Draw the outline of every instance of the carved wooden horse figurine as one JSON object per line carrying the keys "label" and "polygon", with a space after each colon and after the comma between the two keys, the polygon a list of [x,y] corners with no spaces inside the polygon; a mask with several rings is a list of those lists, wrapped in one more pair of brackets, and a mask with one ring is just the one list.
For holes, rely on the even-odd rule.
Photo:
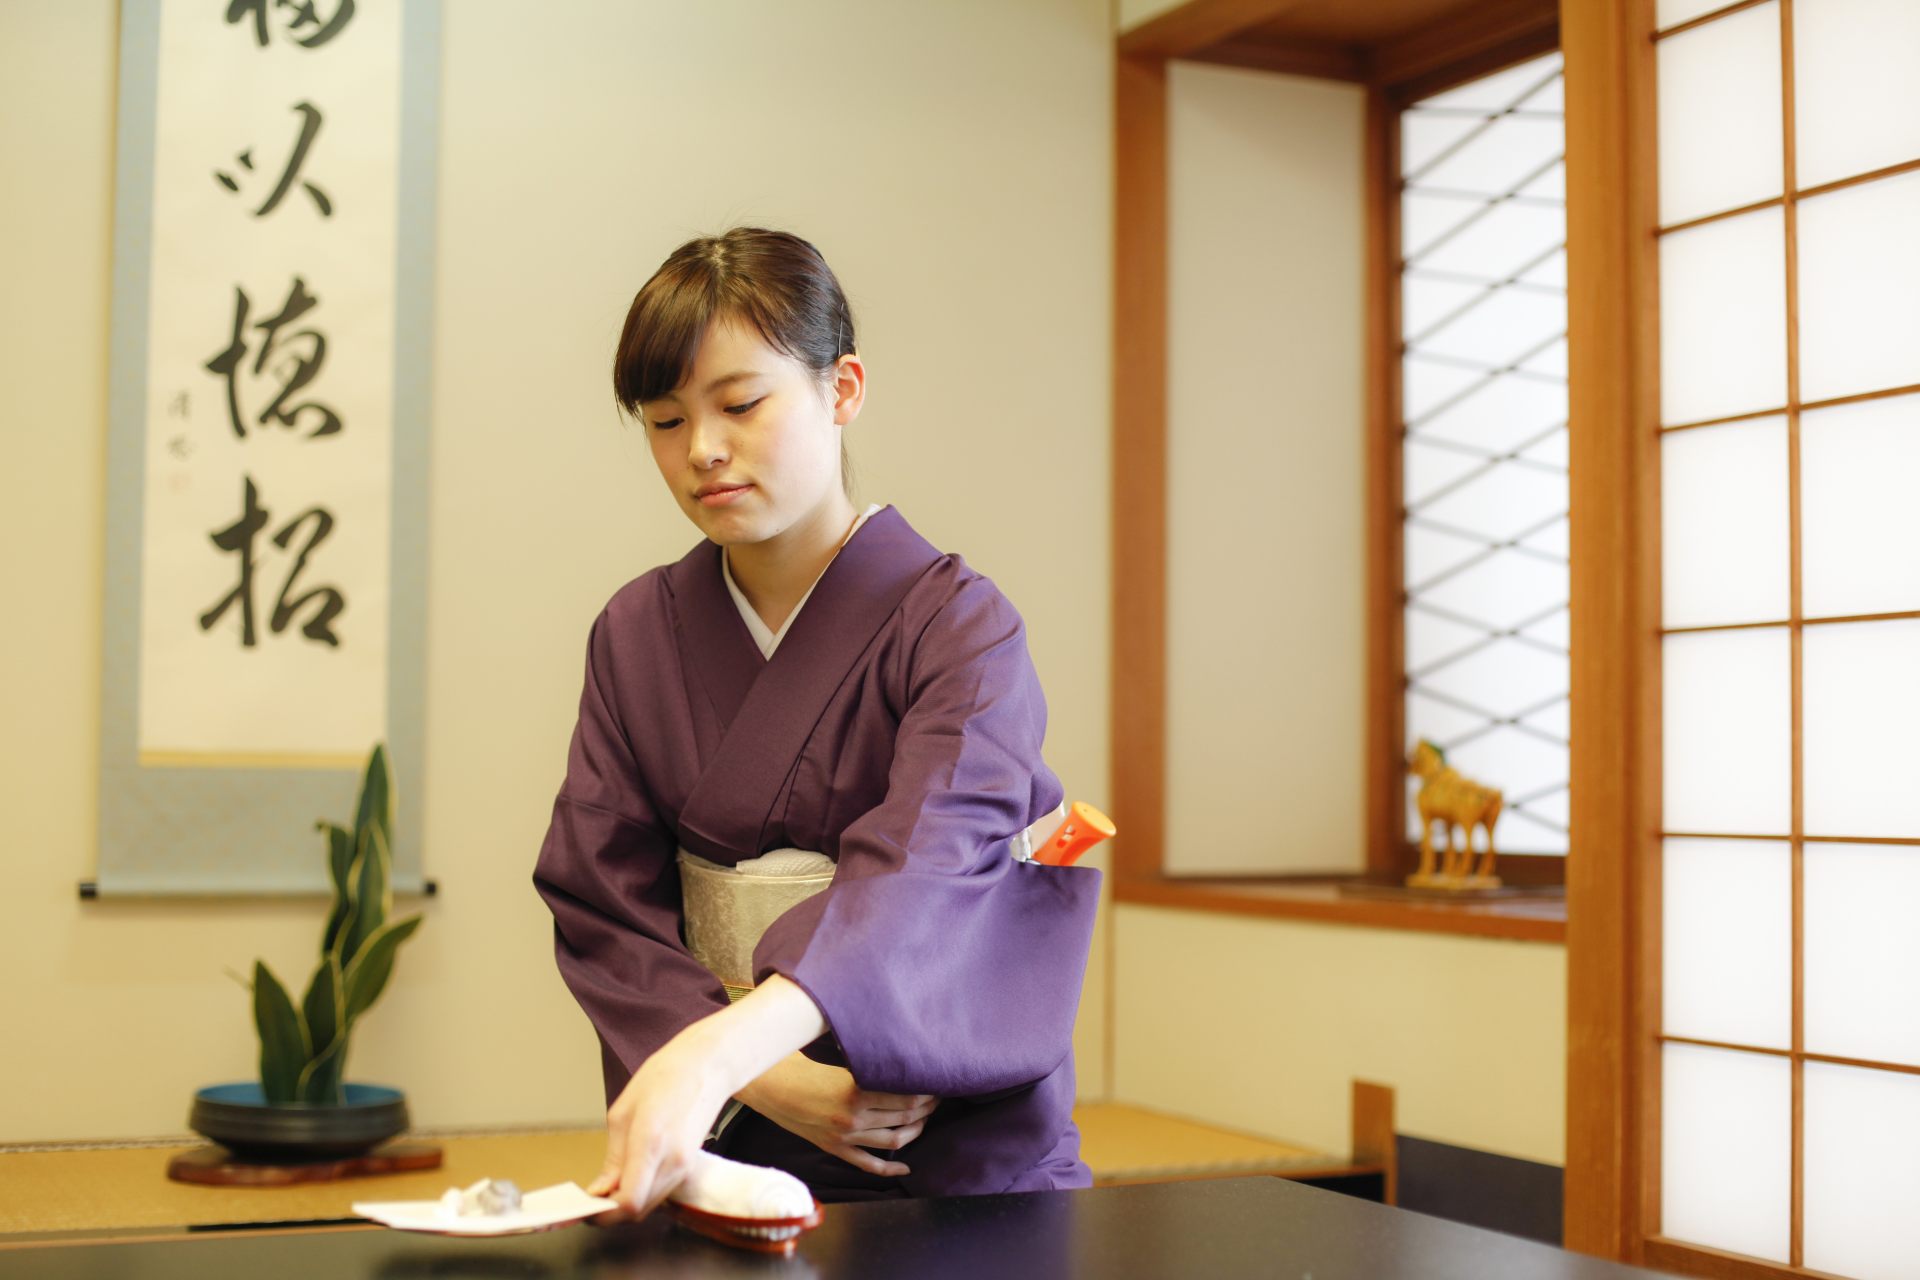
{"label": "carved wooden horse figurine", "polygon": [[[1412,887],[1485,888],[1499,887],[1500,880],[1492,874],[1495,857],[1493,830],[1504,804],[1501,791],[1470,781],[1445,764],[1444,750],[1427,739],[1420,739],[1408,757],[1409,771],[1424,781],[1415,799],[1421,826],[1421,860],[1419,870],[1406,881]],[[1472,835],[1476,826],[1486,829],[1486,846],[1478,872],[1469,873],[1473,862]],[[1444,860],[1436,875],[1433,827],[1435,820],[1441,823]],[[1460,827],[1460,840],[1453,840],[1452,827]]]}

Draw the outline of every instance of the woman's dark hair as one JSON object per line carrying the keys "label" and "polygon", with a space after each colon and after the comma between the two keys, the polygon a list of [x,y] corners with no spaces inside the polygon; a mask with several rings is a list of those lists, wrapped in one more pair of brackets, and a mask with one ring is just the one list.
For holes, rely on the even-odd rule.
{"label": "woman's dark hair", "polygon": [[[628,414],[638,418],[640,405],[672,391],[685,380],[710,321],[723,316],[751,324],[769,345],[806,367],[825,386],[840,357],[856,350],[853,317],[841,286],[819,251],[810,242],[789,233],[757,227],[736,227],[721,235],[694,239],[678,247],[635,295],[619,340],[612,369],[616,403]],[[851,487],[843,448],[843,484]]]}

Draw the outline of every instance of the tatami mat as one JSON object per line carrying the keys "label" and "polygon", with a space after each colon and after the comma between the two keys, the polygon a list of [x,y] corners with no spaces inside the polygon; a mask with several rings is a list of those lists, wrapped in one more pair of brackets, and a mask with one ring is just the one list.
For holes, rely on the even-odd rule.
{"label": "tatami mat", "polygon": [[1344,1165],[1345,1157],[1256,1137],[1127,1105],[1083,1103],[1075,1108],[1074,1117],[1081,1133],[1081,1151],[1097,1182],[1134,1181],[1273,1172]]}
{"label": "tatami mat", "polygon": [[171,1181],[165,1175],[169,1158],[190,1146],[42,1150],[0,1153],[0,1234],[319,1220],[350,1218],[352,1201],[434,1199],[450,1186],[465,1186],[484,1177],[511,1179],[527,1190],[571,1180],[584,1186],[598,1172],[605,1148],[605,1129],[447,1137],[411,1133],[408,1140],[433,1141],[444,1148],[443,1168],[288,1187],[207,1187]]}
{"label": "tatami mat", "polygon": [[[169,1159],[189,1146],[128,1146],[0,1152],[0,1234],[63,1232],[310,1221],[349,1218],[354,1200],[433,1199],[450,1186],[465,1186],[483,1177],[506,1178],[528,1190],[570,1180],[585,1185],[598,1171],[604,1152],[604,1129],[447,1136],[410,1134],[408,1139],[438,1142],[446,1158],[442,1169],[285,1187],[207,1187],[171,1181],[164,1175]],[[1081,1104],[1074,1113],[1082,1135],[1082,1152],[1099,1182],[1287,1171],[1341,1164],[1343,1158],[1118,1104]]]}

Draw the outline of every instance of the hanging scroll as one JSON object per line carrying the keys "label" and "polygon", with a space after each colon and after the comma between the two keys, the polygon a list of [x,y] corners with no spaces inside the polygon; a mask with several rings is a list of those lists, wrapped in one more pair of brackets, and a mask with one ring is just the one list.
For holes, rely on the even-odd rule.
{"label": "hanging scroll", "polygon": [[[123,5],[109,495],[109,556],[102,735],[101,892],[288,892],[325,885],[311,823],[349,808],[360,768],[374,742],[387,742],[402,795],[418,784],[423,674],[426,388],[437,8],[399,0],[125,0]],[[417,823],[396,821],[395,873],[402,887],[420,883]]]}

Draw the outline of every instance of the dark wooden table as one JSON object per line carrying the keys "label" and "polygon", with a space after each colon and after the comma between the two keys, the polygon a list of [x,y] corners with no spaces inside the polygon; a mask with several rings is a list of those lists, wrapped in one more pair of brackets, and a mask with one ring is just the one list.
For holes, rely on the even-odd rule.
{"label": "dark wooden table", "polygon": [[796,1258],[781,1260],[730,1250],[673,1227],[662,1215],[613,1230],[577,1226],[542,1234],[474,1240],[361,1229],[251,1233],[204,1231],[172,1238],[62,1244],[0,1250],[0,1272],[13,1280],[72,1280],[123,1277],[157,1280],[241,1276],[278,1280],[458,1280],[559,1280],[564,1276],[602,1280],[705,1280],[724,1277],[900,1278],[1015,1280],[1081,1277],[1276,1278],[1283,1280],[1622,1280],[1658,1274],[1273,1178],[1241,1178],[1057,1192],[829,1206],[824,1224],[806,1237]]}

